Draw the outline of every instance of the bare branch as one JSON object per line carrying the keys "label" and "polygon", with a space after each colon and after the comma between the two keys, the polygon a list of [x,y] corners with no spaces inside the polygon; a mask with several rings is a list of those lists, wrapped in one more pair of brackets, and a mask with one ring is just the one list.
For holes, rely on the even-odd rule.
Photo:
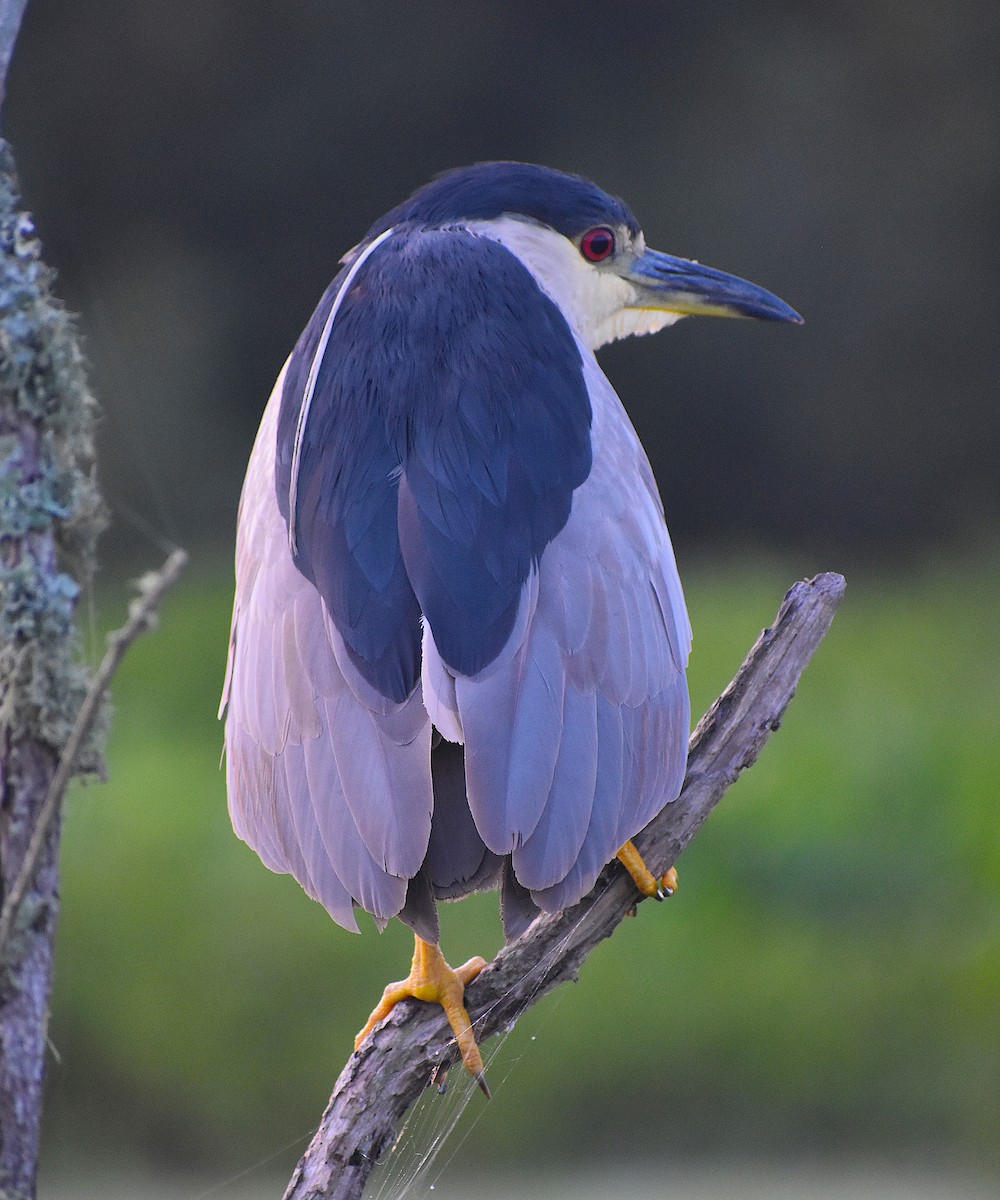
{"label": "bare branch", "polygon": [[[740,772],[752,765],[771,731],[777,728],[807,663],[829,627],[846,586],[842,576],[828,573],[794,585],[786,596],[772,627],[765,629],[730,685],[703,717],[691,739],[688,769],[682,793],[635,840],[652,871],[661,873],[671,866]],[[285,1200],[358,1200],[380,1154],[392,1144],[398,1124],[438,1069],[456,1060],[455,1046],[439,1007],[408,1001],[398,1006],[349,1060],[339,1078],[316,1135],[297,1166],[285,1194]],[[466,1001],[480,1041],[511,1027],[519,1015],[559,982],[576,978],[584,959],[599,942],[609,936],[640,898],[627,874],[615,863],[606,868],[593,891],[569,911],[540,917],[520,939],[505,947],[467,990]]]}
{"label": "bare branch", "polygon": [[18,875],[7,893],[0,911],[0,962],[4,961],[6,945],[22,902],[31,882],[51,826],[59,810],[64,792],[75,772],[78,756],[102,707],[103,700],[112,679],[128,648],[139,635],[155,626],[157,610],[164,596],[177,580],[187,561],[187,553],[175,548],[159,571],[148,573],[137,581],[138,595],[129,606],[129,617],[124,626],[108,634],[106,652],[91,681],[61,755],[33,829]]}

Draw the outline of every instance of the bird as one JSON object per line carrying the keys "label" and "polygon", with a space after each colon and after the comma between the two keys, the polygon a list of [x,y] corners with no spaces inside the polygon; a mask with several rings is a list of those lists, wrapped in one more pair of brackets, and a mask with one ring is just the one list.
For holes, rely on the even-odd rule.
{"label": "bird", "polygon": [[539,913],[559,911],[578,902],[617,855],[645,895],[663,894],[673,881],[650,874],[631,839],[681,791],[691,716],[686,676],[692,633],[659,492],[640,440],[594,352],[607,342],[657,331],[694,314],[801,323],[799,315],[772,292],[702,264],[649,249],[631,208],[584,177],[529,163],[497,161],[446,171],[377,220],[346,254],[278,376],[251,453],[238,509],[233,616],[222,702],[228,805],[234,829],[272,871],[290,873],[339,925],[358,932],[357,910],[367,911],[381,930],[394,917],[411,927],[416,945],[409,977],[388,986],[355,1045],[405,996],[435,1002],[444,1008],[466,1067],[489,1094],[463,990],[486,964],[480,956],[453,970],[441,951],[437,902],[498,888],[505,939],[519,938]]}

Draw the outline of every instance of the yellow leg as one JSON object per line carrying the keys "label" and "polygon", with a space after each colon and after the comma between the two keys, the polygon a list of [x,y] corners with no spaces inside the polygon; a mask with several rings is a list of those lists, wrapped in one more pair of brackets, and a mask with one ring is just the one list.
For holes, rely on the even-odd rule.
{"label": "yellow leg", "polygon": [[454,1032],[463,1062],[488,1098],[490,1094],[485,1078],[483,1064],[464,1002],[464,988],[488,964],[478,955],[454,970],[445,960],[438,945],[415,936],[415,948],[410,974],[405,980],[387,985],[380,1001],[355,1040],[355,1050],[359,1047],[377,1023],[387,1016],[400,1000],[410,997],[441,1005]]}
{"label": "yellow leg", "polygon": [[639,852],[630,839],[617,851],[617,857],[630,875],[639,891],[645,896],[662,900],[676,892],[678,885],[677,871],[672,866],[659,880],[649,871]]}

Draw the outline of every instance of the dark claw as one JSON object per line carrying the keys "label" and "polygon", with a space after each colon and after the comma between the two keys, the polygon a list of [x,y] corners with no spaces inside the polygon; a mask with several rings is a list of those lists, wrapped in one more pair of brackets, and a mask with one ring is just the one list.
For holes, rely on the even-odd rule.
{"label": "dark claw", "polygon": [[476,1082],[488,1101],[492,1098],[490,1090],[486,1081],[485,1072],[481,1072],[476,1075]]}

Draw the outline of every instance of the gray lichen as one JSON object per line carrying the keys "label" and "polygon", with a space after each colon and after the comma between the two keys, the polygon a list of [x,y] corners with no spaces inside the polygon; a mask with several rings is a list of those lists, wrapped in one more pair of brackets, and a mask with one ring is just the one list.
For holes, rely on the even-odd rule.
{"label": "gray lichen", "polygon": [[[52,294],[54,274],[43,262],[31,219],[20,207],[9,146],[0,139],[0,733],[5,741],[29,736],[59,754],[87,686],[87,671],[80,663],[74,620],[76,602],[93,569],[96,541],[106,521],[95,479],[94,428],[97,407],[87,385],[79,341],[71,318]],[[94,771],[101,760],[93,743],[80,760],[81,771]]]}
{"label": "gray lichen", "polygon": [[[53,274],[43,264],[31,220],[20,208],[10,147],[0,140],[0,886],[2,942],[0,968],[0,1196],[28,1200],[35,1195],[44,1057],[54,935],[58,911],[58,809],[45,816],[58,762],[87,691],[88,673],[81,661],[74,614],[81,589],[89,580],[104,513],[94,479],[94,402],[87,386],[79,344],[71,319],[52,295]],[[78,772],[100,768],[99,733],[74,761]]]}

